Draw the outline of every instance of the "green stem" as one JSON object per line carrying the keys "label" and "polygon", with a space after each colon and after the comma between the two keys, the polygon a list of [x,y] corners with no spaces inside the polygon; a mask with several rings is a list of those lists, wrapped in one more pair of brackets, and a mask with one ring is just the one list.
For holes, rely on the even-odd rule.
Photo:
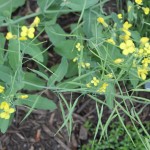
{"label": "green stem", "polygon": [[9,25],[12,24],[10,25],[15,24],[22,21],[27,19],[30,18],[34,17],[41,14],[41,12],[38,12],[31,14],[20,18],[6,23],[1,24],[0,27],[4,27]]}

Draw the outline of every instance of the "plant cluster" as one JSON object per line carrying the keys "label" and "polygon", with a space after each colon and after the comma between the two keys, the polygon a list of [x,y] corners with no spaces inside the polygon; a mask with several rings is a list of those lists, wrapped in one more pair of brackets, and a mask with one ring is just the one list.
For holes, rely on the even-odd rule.
{"label": "plant cluster", "polygon": [[[149,36],[150,32],[149,27],[150,1],[144,0],[139,0],[127,1],[127,8],[117,10],[118,14],[113,12],[109,14],[104,11],[108,0],[58,0],[36,0],[39,8],[37,12],[30,13],[25,16],[13,16],[12,14],[16,9],[25,4],[25,0],[15,1],[0,1],[0,27],[7,27],[8,33],[0,33],[0,119],[0,129],[4,134],[14,117],[17,106],[24,106],[30,109],[23,119],[26,119],[33,109],[55,110],[56,106],[55,103],[42,95],[47,89],[57,93],[60,99],[60,107],[62,111],[64,122],[60,129],[66,126],[70,135],[72,130],[72,114],[80,98],[78,98],[71,104],[67,102],[61,93],[64,92],[77,92],[83,95],[87,95],[96,102],[96,107],[98,115],[101,119],[103,112],[103,106],[107,106],[112,112],[108,120],[107,127],[113,118],[118,117],[126,131],[129,131],[124,124],[123,119],[119,112],[120,109],[129,117],[132,123],[138,122],[147,134],[139,117],[140,112],[135,111],[134,102],[141,103],[147,105],[150,103],[149,99],[136,96],[136,91],[144,91],[148,92],[148,90],[143,89],[142,85],[149,82],[150,60],[150,41]],[[70,33],[66,32],[57,22],[59,17],[72,13],[78,17],[78,21],[68,25]],[[50,67],[48,66],[49,54],[53,51],[61,57],[60,63]],[[48,41],[42,41],[38,38],[45,34],[51,44],[47,47],[42,46]],[[41,91],[40,95],[36,94],[27,94],[23,92],[25,90],[30,91]],[[25,65],[31,61],[36,64],[36,68],[29,68]],[[99,129],[102,124],[99,120],[97,125],[97,129],[95,133],[95,138]],[[105,100],[98,99],[98,95],[105,95]],[[130,103],[132,112],[131,113],[126,102],[127,101]],[[65,113],[64,104],[68,110],[68,114]],[[116,5],[122,5],[119,0]],[[26,20],[31,19],[31,24]],[[98,108],[101,103],[101,109]],[[128,136],[132,139],[128,132]]]}

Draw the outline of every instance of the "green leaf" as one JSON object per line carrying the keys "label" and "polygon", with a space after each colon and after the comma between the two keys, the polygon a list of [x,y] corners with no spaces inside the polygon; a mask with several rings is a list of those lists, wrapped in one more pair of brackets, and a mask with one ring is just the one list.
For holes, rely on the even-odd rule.
{"label": "green leaf", "polygon": [[130,1],[127,2],[128,10],[130,7],[130,11],[128,11],[128,21],[130,22],[134,21],[133,20],[136,16],[136,14],[134,12],[134,3],[133,3]]}
{"label": "green leaf", "polygon": [[34,44],[29,44],[21,42],[20,46],[22,51],[24,52],[22,53],[28,54],[38,61],[40,62],[44,62],[42,61],[44,60],[42,52],[39,46]]}
{"label": "green leaf", "polygon": [[58,89],[59,88],[67,89],[67,91],[73,89],[75,89],[81,86],[80,85],[78,82],[74,82],[72,81],[76,78],[75,77],[71,77],[73,78],[70,78],[61,82],[56,85]]}
{"label": "green leaf", "polygon": [[67,72],[68,68],[68,64],[67,59],[63,57],[59,66],[54,73],[55,74],[52,74],[48,81],[48,86],[50,86],[54,85],[54,84],[56,81],[59,82],[63,79]]}
{"label": "green leaf", "polygon": [[136,31],[131,31],[131,35],[134,40],[134,41],[139,42],[141,37],[140,38],[140,33]]}
{"label": "green leaf", "polygon": [[4,60],[4,50],[5,38],[3,34],[1,32],[0,35],[0,40],[1,38],[0,43],[0,64],[3,64]]}
{"label": "green leaf", "polygon": [[140,80],[137,73],[137,69],[133,68],[132,67],[129,71],[129,79],[133,87],[133,89],[134,87],[135,89],[138,84]]}
{"label": "green leaf", "polygon": [[54,111],[52,110],[56,109],[56,105],[53,101],[41,96],[37,95],[28,95],[30,96],[26,99],[20,99],[15,101],[15,105],[26,105],[32,108],[42,109],[45,110],[49,110]]}
{"label": "green leaf", "polygon": [[108,87],[107,87],[105,95],[106,101],[107,106],[111,109],[113,109],[114,105],[114,101],[113,103],[115,96],[115,88],[114,83],[108,83]]}
{"label": "green leaf", "polygon": [[30,68],[31,71],[44,79],[47,80],[49,79],[45,74],[37,70],[31,69]]}
{"label": "green leaf", "polygon": [[57,44],[55,48],[54,47],[55,52],[64,57],[69,58],[67,59],[72,59],[76,57],[77,55],[77,51],[78,50],[74,49],[75,45],[75,41],[73,40],[63,40],[65,41],[60,41],[59,44]]}
{"label": "green leaf", "polygon": [[7,119],[1,119],[0,117],[0,129],[2,133],[5,133],[7,131],[9,124],[9,119],[5,120]]}
{"label": "green leaf", "polygon": [[99,0],[70,0],[66,2],[62,2],[61,6],[65,6],[72,9],[73,10],[78,11],[82,11],[82,10],[85,5],[85,9],[89,8],[94,5],[98,3]]}
{"label": "green leaf", "polygon": [[[97,24],[97,17],[89,8],[87,11],[86,9],[83,15],[83,19],[84,25],[83,23],[83,28],[85,35],[89,38],[93,37],[92,31],[92,29],[94,33],[95,31],[97,34],[97,31],[95,27],[97,27],[96,22]],[[101,29],[100,31],[102,31]],[[95,33],[94,35],[96,35]]]}
{"label": "green leaf", "polygon": [[69,63],[68,70],[65,76],[66,78],[70,78],[71,77],[78,74],[78,68],[77,63],[72,62],[72,59]]}
{"label": "green leaf", "polygon": [[53,44],[53,45],[57,46],[60,42],[66,40],[66,36],[65,38],[66,33],[64,31],[60,26],[61,25],[56,24],[55,25],[47,26],[45,24],[45,30],[50,40]]}
{"label": "green leaf", "polygon": [[44,80],[40,79],[42,78],[37,77],[37,75],[33,73],[29,72],[25,72],[25,77],[24,81],[25,85],[24,89],[29,90],[40,90],[44,85],[45,87],[45,84]]}
{"label": "green leaf", "polygon": [[8,84],[11,84],[12,78],[12,73],[11,69],[5,66],[1,65],[0,66],[0,80]]}
{"label": "green leaf", "polygon": [[8,55],[9,63],[12,69],[15,71],[20,67],[21,67],[22,62],[20,53],[19,44],[20,44],[18,40],[11,40],[9,41],[8,50]]}
{"label": "green leaf", "polygon": [[0,0],[0,16],[10,17],[12,12],[16,10],[19,6],[22,6],[25,2],[25,0],[19,0],[21,1],[15,0],[6,0],[8,1],[4,0]]}
{"label": "green leaf", "polygon": [[[57,4],[59,1],[57,0],[41,0],[37,0],[37,3],[43,13],[44,13],[44,12],[47,8],[48,6],[53,5],[51,4],[55,1],[55,3]],[[58,1],[57,3],[56,1],[57,1]]]}

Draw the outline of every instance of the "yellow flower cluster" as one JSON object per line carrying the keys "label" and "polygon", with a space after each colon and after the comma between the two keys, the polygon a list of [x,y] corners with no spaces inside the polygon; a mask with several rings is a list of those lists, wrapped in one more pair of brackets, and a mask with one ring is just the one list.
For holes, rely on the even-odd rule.
{"label": "yellow flower cluster", "polygon": [[86,63],[82,62],[81,65],[83,68],[90,68],[90,63]]}
{"label": "yellow flower cluster", "polygon": [[79,51],[83,50],[84,46],[82,45],[80,44],[82,43],[77,43],[75,47],[76,47],[78,51]]}
{"label": "yellow flower cluster", "polygon": [[123,58],[118,58],[114,60],[115,65],[116,64],[119,64],[125,61],[124,60]]}
{"label": "yellow flower cluster", "polygon": [[107,83],[103,83],[101,87],[99,88],[98,92],[103,93],[105,93],[106,90],[108,85]]}
{"label": "yellow flower cluster", "polygon": [[[40,22],[40,18],[39,17],[35,17],[34,21],[33,22],[30,26],[31,27],[23,26],[21,27],[21,31],[20,35],[19,40],[27,40],[28,38],[33,39],[35,35],[34,36],[35,28],[36,26],[37,28]],[[6,39],[8,40],[17,38],[17,36],[12,34],[13,33],[9,32],[6,34]]]}
{"label": "yellow flower cluster", "polygon": [[0,85],[0,93],[3,93],[5,89],[6,88]]}
{"label": "yellow flower cluster", "polygon": [[119,47],[120,47],[121,50],[122,48],[122,53],[125,55],[129,55],[127,54],[135,52],[135,46],[132,40],[126,40],[126,41],[121,43]]}
{"label": "yellow flower cluster", "polygon": [[148,74],[149,68],[148,69],[150,62],[150,49],[149,38],[147,37],[142,37],[140,40],[140,44],[139,48],[137,52],[137,57],[141,58],[142,59],[141,62],[142,66],[141,66],[137,68],[138,72],[138,76],[143,80],[145,80]]}
{"label": "yellow flower cluster", "polygon": [[123,25],[122,31],[124,32],[124,35],[122,35],[119,37],[125,41],[129,40],[131,35],[131,32],[128,30],[132,27],[132,23],[131,25],[127,20]]}
{"label": "yellow flower cluster", "polygon": [[114,45],[116,44],[115,41],[111,38],[110,38],[105,41],[111,44]]}
{"label": "yellow flower cluster", "polygon": [[[88,88],[92,87],[91,86],[92,83],[94,86],[99,86],[97,85],[101,82],[95,77],[93,77],[91,81],[89,82],[91,83],[87,83],[86,86]],[[108,85],[107,83],[103,83],[99,89],[98,88],[97,92],[104,93],[105,92]],[[111,75],[110,73],[109,76],[111,76],[110,78],[112,78],[112,73]]]}
{"label": "yellow flower cluster", "polygon": [[148,72],[148,69],[146,68],[138,68],[138,76],[143,80],[145,80],[147,76]]}
{"label": "yellow flower cluster", "polygon": [[0,103],[0,118],[7,119],[9,119],[10,118],[11,114],[15,112],[15,109],[10,107],[10,104],[9,103],[4,101],[5,102]]}

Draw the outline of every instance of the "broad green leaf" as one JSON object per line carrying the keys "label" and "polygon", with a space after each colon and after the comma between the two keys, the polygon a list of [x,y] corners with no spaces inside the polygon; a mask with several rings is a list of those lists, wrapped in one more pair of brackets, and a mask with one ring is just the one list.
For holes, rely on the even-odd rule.
{"label": "broad green leaf", "polygon": [[138,84],[140,80],[137,73],[137,69],[132,68],[132,69],[129,70],[129,79],[134,89],[135,87],[136,89],[136,87]]}
{"label": "broad green leaf", "polygon": [[94,5],[98,3],[99,0],[70,0],[66,2],[62,2],[61,6],[65,6],[72,9],[73,10],[78,11],[82,11],[82,10],[85,5],[85,9],[89,8]]}
{"label": "broad green leaf", "polygon": [[111,109],[113,109],[114,105],[114,101],[115,95],[114,97],[115,93],[115,88],[114,83],[108,83],[108,87],[107,87],[105,95],[106,101],[107,106]]}
{"label": "broad green leaf", "polygon": [[63,57],[60,64],[54,73],[54,74],[51,75],[48,81],[48,86],[50,86],[54,85],[54,84],[56,81],[59,82],[63,79],[67,72],[68,68],[68,64],[67,59]]}
{"label": "broad green leaf", "polygon": [[140,38],[140,33],[136,31],[131,31],[131,35],[134,40],[134,41],[139,42],[141,37]]}
{"label": "broad green leaf", "polygon": [[112,11],[111,16],[115,24],[117,29],[122,28],[122,24],[118,17],[116,13],[113,12]]}
{"label": "broad green leaf", "polygon": [[8,84],[10,84],[12,79],[12,72],[10,68],[9,70],[9,68],[2,65],[0,65],[0,80]]}
{"label": "broad green leaf", "polygon": [[59,83],[56,85],[58,88],[69,89],[69,90],[79,88],[77,87],[81,87],[80,86],[79,82],[74,82],[72,81],[76,78],[74,77],[72,78],[70,78],[61,82],[62,83]]}
{"label": "broad green leaf", "polygon": [[60,0],[37,0],[37,3],[43,13],[45,13],[43,12],[49,8],[47,7],[49,7],[54,4],[55,5],[56,4],[57,5],[58,4],[59,6]]}
{"label": "broad green leaf", "polygon": [[0,43],[0,64],[3,64],[4,60],[4,50],[5,38],[3,34],[1,32],[0,35],[0,40],[1,38]]}
{"label": "broad green leaf", "polygon": [[128,12],[128,21],[130,22],[134,21],[133,20],[136,16],[136,14],[134,12],[134,4],[130,1],[127,2]]}
{"label": "broad green leaf", "polygon": [[30,70],[34,73],[38,75],[38,76],[44,78],[42,79],[48,80],[49,78],[43,73],[37,70],[31,69]]}
{"label": "broad green leaf", "polygon": [[[85,33],[85,35],[89,38],[93,37],[92,31],[95,32],[97,27],[96,22],[97,24],[97,17],[89,8],[87,11],[86,9],[83,15],[83,20],[84,24],[83,25],[83,29]],[[102,31],[101,29],[100,31]]]}
{"label": "broad green leaf", "polygon": [[72,59],[76,57],[77,55],[77,50],[74,48],[76,43],[74,40],[62,40],[64,41],[60,41],[59,44],[57,44],[55,48],[54,47],[55,52],[64,57],[69,58],[67,59]]}
{"label": "broad green leaf", "polygon": [[78,68],[77,63],[74,63],[71,59],[68,65],[68,70],[65,76],[66,78],[70,78],[71,77],[78,74]]}
{"label": "broad green leaf", "polygon": [[30,107],[36,108],[38,109],[49,110],[54,111],[52,110],[56,109],[56,105],[53,101],[41,96],[37,95],[28,95],[30,96],[26,99],[21,99],[15,101],[15,103],[14,101],[15,105],[26,105]]}
{"label": "broad green leaf", "polygon": [[59,45],[60,42],[65,40],[67,38],[65,36],[66,34],[62,28],[61,29],[60,25],[56,24],[55,25],[47,26],[45,26],[45,30],[50,40],[53,44],[54,45],[56,46]]}
{"label": "broad green leaf", "polygon": [[33,58],[39,61],[39,62],[43,62],[43,58],[44,60],[42,52],[39,46],[34,44],[29,44],[21,42],[20,45],[21,49],[23,53],[28,54],[31,56],[33,57],[31,58]]}
{"label": "broad green leaf", "polygon": [[38,77],[37,76],[36,74],[29,72],[25,72],[25,76],[24,81],[25,86],[24,89],[29,90],[40,90],[41,88],[41,86],[45,86],[45,81]]}
{"label": "broad green leaf", "polygon": [[11,13],[16,10],[19,6],[22,6],[25,2],[25,0],[18,0],[20,1],[16,0],[6,0],[8,1],[4,0],[0,0],[0,16],[11,17]]}
{"label": "broad green leaf", "polygon": [[1,119],[0,117],[0,129],[2,133],[5,133],[7,131],[9,124],[9,119]]}
{"label": "broad green leaf", "polygon": [[20,67],[21,67],[22,62],[20,53],[19,44],[20,44],[18,40],[11,40],[9,41],[8,50],[8,55],[9,63],[12,69],[15,71]]}

